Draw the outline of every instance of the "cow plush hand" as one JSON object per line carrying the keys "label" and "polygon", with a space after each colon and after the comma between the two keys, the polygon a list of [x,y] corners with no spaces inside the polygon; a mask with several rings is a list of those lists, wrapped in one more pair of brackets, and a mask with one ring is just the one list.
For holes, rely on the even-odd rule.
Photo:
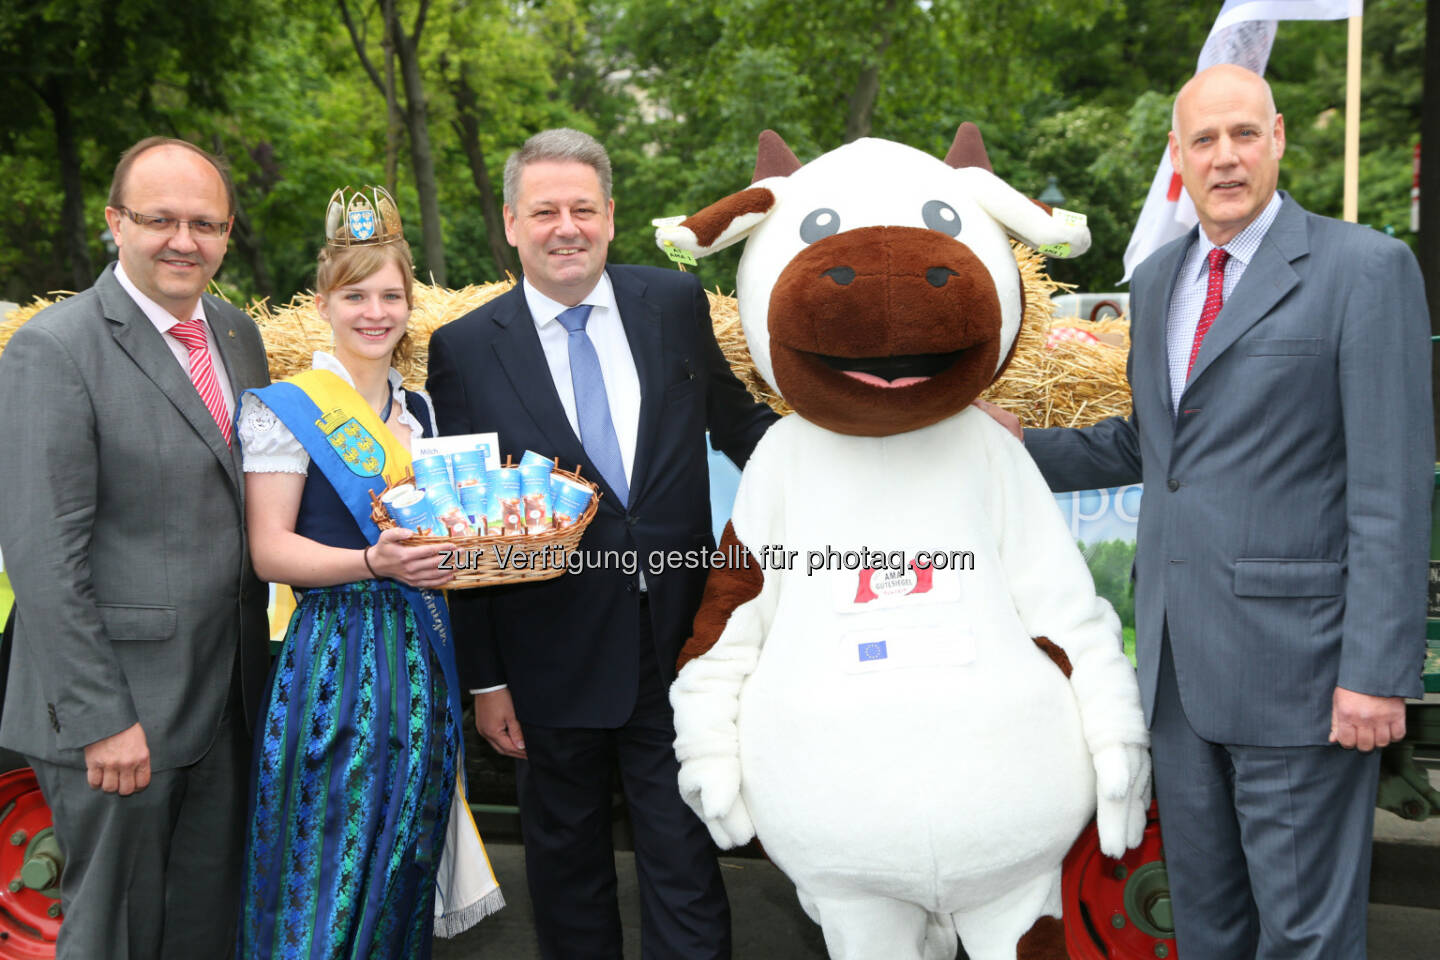
{"label": "cow plush hand", "polygon": [[717,846],[726,849],[744,845],[754,837],[754,828],[744,801],[740,794],[740,762],[738,756],[725,758],[715,757],[690,760],[682,763],[678,781],[682,798],[705,824]]}
{"label": "cow plush hand", "polygon": [[678,783],[683,800],[706,825],[717,846],[728,848],[744,845],[756,835],[740,788],[742,778],[737,720],[739,690],[756,665],[762,638],[753,600],[738,607],[708,657],[690,662],[681,670],[669,693],[675,712],[676,739],[675,747],[680,766]]}
{"label": "cow plush hand", "polygon": [[1151,797],[1151,763],[1148,750],[1144,745],[1118,744],[1102,750],[1094,756],[1097,802],[1096,823],[1101,851],[1104,855],[1118,859],[1129,849],[1139,845],[1144,834]]}

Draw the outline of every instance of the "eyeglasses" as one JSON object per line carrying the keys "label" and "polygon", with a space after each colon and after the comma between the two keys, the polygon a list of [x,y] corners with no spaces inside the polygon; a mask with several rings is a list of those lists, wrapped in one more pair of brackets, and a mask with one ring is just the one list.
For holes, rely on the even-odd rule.
{"label": "eyeglasses", "polygon": [[182,223],[187,225],[191,235],[204,238],[217,238],[225,235],[229,225],[228,221],[197,220],[199,219],[184,220],[168,217],[143,215],[123,206],[118,208],[124,214],[148,232],[159,235],[172,236],[177,234]]}

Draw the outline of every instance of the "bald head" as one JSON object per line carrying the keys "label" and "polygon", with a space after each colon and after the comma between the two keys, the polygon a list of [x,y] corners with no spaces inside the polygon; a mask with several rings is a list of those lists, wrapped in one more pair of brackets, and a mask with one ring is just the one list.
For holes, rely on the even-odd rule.
{"label": "bald head", "polygon": [[1270,202],[1278,182],[1278,166],[1285,144],[1283,117],[1277,113],[1269,85],[1257,74],[1229,63],[1204,69],[1184,85],[1176,99],[1169,138],[1170,158],[1195,206],[1202,229],[1214,244],[1223,245],[1245,228]]}
{"label": "bald head", "polygon": [[1264,78],[1245,68],[1234,64],[1218,64],[1201,71],[1184,84],[1176,97],[1172,111],[1172,130],[1178,129],[1181,104],[1188,94],[1195,95],[1205,89],[1208,84],[1229,82],[1243,86],[1250,86],[1263,92],[1269,120],[1273,124],[1277,111],[1270,86]]}

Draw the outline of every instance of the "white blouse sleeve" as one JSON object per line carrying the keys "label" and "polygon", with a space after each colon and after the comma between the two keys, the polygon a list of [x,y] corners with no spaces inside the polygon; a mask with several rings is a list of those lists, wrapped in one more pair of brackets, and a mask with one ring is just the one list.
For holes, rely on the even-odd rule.
{"label": "white blouse sleeve", "polygon": [[251,473],[291,473],[303,475],[308,473],[309,457],[298,440],[270,409],[251,392],[242,396],[238,428],[242,451],[243,472]]}

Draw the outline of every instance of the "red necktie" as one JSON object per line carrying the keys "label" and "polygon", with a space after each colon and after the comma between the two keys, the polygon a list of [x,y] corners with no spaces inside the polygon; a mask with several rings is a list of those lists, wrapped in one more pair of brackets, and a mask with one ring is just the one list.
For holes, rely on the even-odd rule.
{"label": "red necktie", "polygon": [[214,418],[228,446],[231,441],[231,422],[221,389],[217,379],[207,345],[203,319],[196,318],[180,322],[171,327],[169,332],[187,348],[189,359],[189,375],[202,401]]}
{"label": "red necktie", "polygon": [[1193,368],[1204,338],[1223,305],[1224,265],[1229,255],[1223,248],[1215,247],[1208,253],[1209,271],[1206,297],[1195,332],[1186,375],[1188,380],[1190,372]]}

